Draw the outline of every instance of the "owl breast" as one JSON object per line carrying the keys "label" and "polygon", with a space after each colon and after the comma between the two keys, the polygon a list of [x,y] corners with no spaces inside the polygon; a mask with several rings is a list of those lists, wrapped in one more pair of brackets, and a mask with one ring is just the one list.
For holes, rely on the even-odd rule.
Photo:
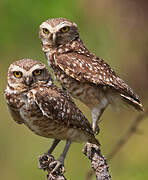
{"label": "owl breast", "polygon": [[64,130],[62,129],[60,127],[58,132],[58,128],[54,122],[54,121],[51,116],[46,117],[42,112],[41,110],[34,100],[33,95],[32,93],[29,93],[23,97],[24,101],[24,105],[20,108],[20,114],[22,118],[23,120],[24,118],[24,124],[32,131],[36,134],[44,137],[51,138],[55,138],[55,134],[61,133],[61,130]]}
{"label": "owl breast", "polygon": [[32,96],[32,93],[28,93],[28,95],[24,96],[24,104],[20,109],[20,114],[22,118],[23,120],[24,118],[24,124],[32,131],[36,134],[44,137],[58,139],[70,139],[73,141],[86,141],[88,137],[83,132],[76,129],[66,127],[59,123],[56,123],[51,114],[51,116],[50,116],[48,111],[48,117],[45,115],[39,107],[34,100]]}

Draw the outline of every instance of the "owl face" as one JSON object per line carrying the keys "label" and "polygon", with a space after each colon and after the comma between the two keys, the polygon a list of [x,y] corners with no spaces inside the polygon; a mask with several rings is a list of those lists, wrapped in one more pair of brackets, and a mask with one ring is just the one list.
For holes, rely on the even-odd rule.
{"label": "owl face", "polygon": [[79,36],[78,29],[76,24],[66,19],[62,18],[56,18],[54,19],[50,19],[44,22],[40,25],[40,28],[39,35],[42,41],[43,45],[48,45],[50,47],[58,47],[59,45],[63,45],[69,43],[74,40],[78,38]]}
{"label": "owl face", "polygon": [[20,91],[24,91],[35,87],[39,85],[43,85],[48,83],[51,84],[52,84],[52,79],[50,74],[48,70],[45,65],[38,61],[37,61],[30,59],[24,59],[17,61],[10,65],[8,72],[8,85],[14,89],[15,90]]}

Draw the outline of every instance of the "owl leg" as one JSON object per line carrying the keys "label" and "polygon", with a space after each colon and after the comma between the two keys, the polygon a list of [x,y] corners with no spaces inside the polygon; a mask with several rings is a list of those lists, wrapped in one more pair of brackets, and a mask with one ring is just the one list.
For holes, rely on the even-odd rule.
{"label": "owl leg", "polygon": [[44,154],[39,156],[39,166],[38,164],[39,168],[40,169],[46,170],[49,165],[52,161],[55,161],[53,156],[51,154],[54,150],[57,145],[60,141],[61,140],[55,139],[54,140],[50,148],[47,152],[48,153],[44,153]]}
{"label": "owl leg", "polygon": [[66,144],[64,148],[63,153],[60,155],[59,160],[63,165],[64,163],[64,159],[65,161],[66,156],[71,144],[71,142],[72,141],[68,140],[67,139]]}
{"label": "owl leg", "polygon": [[64,173],[65,169],[64,171],[64,161],[66,157],[66,156],[71,144],[71,141],[67,140],[65,147],[62,154],[60,156],[58,160],[56,161],[51,162],[49,166],[52,170],[52,173],[54,173],[58,171],[59,173],[59,171],[63,173]]}
{"label": "owl leg", "polygon": [[47,153],[47,154],[51,154],[54,150],[57,145],[60,141],[59,139],[54,139],[54,140],[50,148]]}
{"label": "owl leg", "polygon": [[98,124],[100,120],[100,118],[101,116],[108,104],[106,103],[107,104],[103,104],[103,106],[100,106],[100,105],[91,109],[92,119],[92,128],[94,133],[97,134],[98,134],[100,130]]}

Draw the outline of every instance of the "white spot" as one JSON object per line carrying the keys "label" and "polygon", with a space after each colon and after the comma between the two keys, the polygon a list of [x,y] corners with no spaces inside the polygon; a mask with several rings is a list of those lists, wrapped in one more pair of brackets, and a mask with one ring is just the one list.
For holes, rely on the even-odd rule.
{"label": "white spot", "polygon": [[8,85],[5,91],[9,94],[16,94],[21,93],[19,91],[15,90],[11,90],[9,87]]}
{"label": "white spot", "polygon": [[76,58],[72,57],[71,58],[72,60],[76,60]]}
{"label": "white spot", "polygon": [[60,77],[61,80],[65,78],[65,75],[63,74],[61,74]]}
{"label": "white spot", "polygon": [[13,101],[13,99],[11,97],[10,100],[11,104]]}
{"label": "white spot", "polygon": [[73,65],[75,68],[77,66],[74,62]]}
{"label": "white spot", "polygon": [[43,92],[43,88],[39,88],[41,92]]}
{"label": "white spot", "polygon": [[46,52],[46,57],[49,59],[51,53],[50,52],[50,48],[49,51]]}
{"label": "white spot", "polygon": [[48,84],[46,84],[50,86],[54,83],[52,81],[48,81]]}
{"label": "white spot", "polygon": [[91,67],[90,65],[89,70],[92,71],[92,66]]}
{"label": "white spot", "polygon": [[63,51],[61,47],[59,50],[58,48],[58,53],[62,53]]}
{"label": "white spot", "polygon": [[113,81],[112,77],[111,79],[110,77],[110,81]]}
{"label": "white spot", "polygon": [[102,80],[102,76],[100,75],[99,74],[99,79]]}
{"label": "white spot", "polygon": [[106,78],[106,81],[109,82],[109,78]]}
{"label": "white spot", "polygon": [[82,63],[80,63],[80,67],[82,68]]}
{"label": "white spot", "polygon": [[[49,48],[46,46],[42,46],[43,53],[44,51],[45,53],[49,51]],[[45,43],[45,45],[46,45],[46,44]]]}
{"label": "white spot", "polygon": [[64,113],[62,111],[61,116],[64,117]]}
{"label": "white spot", "polygon": [[65,48],[65,51],[68,52],[70,50],[67,48]]}

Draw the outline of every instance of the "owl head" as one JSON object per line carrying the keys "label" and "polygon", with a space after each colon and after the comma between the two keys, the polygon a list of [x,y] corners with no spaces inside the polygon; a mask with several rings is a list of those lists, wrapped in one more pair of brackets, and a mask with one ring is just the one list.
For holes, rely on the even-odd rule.
{"label": "owl head", "polygon": [[16,91],[25,91],[29,89],[33,88],[39,85],[43,85],[47,84],[51,85],[53,81],[51,77],[51,75],[48,70],[44,64],[38,61],[30,59],[21,59],[11,64],[8,70],[8,85]]}
{"label": "owl head", "polygon": [[39,35],[42,41],[43,45],[48,45],[48,46],[53,48],[54,47],[58,47],[59,45],[63,45],[71,42],[79,37],[78,29],[76,24],[64,18],[53,18],[55,19],[50,19],[44,22],[40,25]]}

